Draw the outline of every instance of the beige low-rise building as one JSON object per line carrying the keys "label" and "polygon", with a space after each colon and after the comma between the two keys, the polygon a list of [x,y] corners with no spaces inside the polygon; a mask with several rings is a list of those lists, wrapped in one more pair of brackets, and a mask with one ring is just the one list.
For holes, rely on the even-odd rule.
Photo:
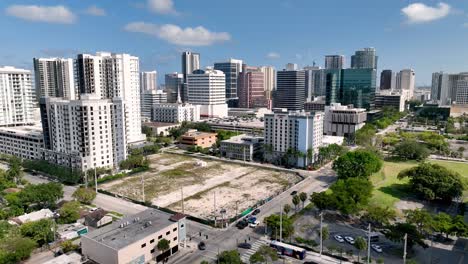
{"label": "beige low-rise building", "polygon": [[[184,215],[177,214],[170,217],[160,212],[153,209],[149,209],[132,216],[124,218],[119,221],[88,233],[81,237],[82,250],[82,254],[89,259],[100,264],[139,264],[148,263],[152,261],[161,262],[168,257],[178,251],[180,242],[184,242],[186,237],[186,224]],[[158,242],[164,239],[169,240],[169,250],[162,252],[157,248]]]}
{"label": "beige low-rise building", "polygon": [[182,136],[180,142],[182,144],[190,146],[196,146],[204,148],[208,148],[215,144],[217,139],[217,133],[202,132],[194,130],[189,130],[188,132],[183,135]]}

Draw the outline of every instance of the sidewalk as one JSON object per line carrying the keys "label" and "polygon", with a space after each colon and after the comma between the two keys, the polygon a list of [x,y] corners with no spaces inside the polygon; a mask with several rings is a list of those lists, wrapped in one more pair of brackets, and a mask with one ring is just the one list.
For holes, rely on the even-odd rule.
{"label": "sidewalk", "polygon": [[328,256],[322,255],[320,258],[320,254],[315,252],[309,251],[307,251],[307,255],[305,259],[307,262],[307,260],[325,264],[335,263],[352,264],[352,262],[342,261],[339,260]]}

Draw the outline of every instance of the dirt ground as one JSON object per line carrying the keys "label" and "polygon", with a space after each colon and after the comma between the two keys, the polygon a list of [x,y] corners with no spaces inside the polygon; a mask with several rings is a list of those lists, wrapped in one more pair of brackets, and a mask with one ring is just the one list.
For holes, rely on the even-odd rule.
{"label": "dirt ground", "polygon": [[205,160],[174,154],[163,153],[149,156],[150,164],[150,170],[136,175],[103,184],[100,188],[122,196],[142,201],[142,182],[144,178],[145,200],[150,201],[157,206],[166,207],[176,211],[182,211],[181,205],[182,193],[184,198],[184,213],[206,219],[213,219],[215,213],[219,218],[221,209],[226,210],[225,217],[233,217],[236,213],[236,208],[239,213],[250,207],[259,201],[267,199],[281,192],[291,184],[297,182],[301,179],[293,173],[280,172],[272,170],[220,161]]}

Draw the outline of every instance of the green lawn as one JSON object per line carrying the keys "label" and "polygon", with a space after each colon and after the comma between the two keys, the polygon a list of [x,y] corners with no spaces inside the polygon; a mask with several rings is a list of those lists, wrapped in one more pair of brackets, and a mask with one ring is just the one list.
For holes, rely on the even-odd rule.
{"label": "green lawn", "polygon": [[[393,208],[395,203],[401,199],[411,196],[411,191],[407,184],[409,179],[399,180],[397,178],[398,173],[403,170],[417,165],[417,162],[410,161],[408,162],[388,162],[386,161],[381,171],[371,176],[371,180],[375,188],[373,192],[373,197],[371,201],[372,205],[386,206]],[[443,161],[429,161],[446,167],[457,172],[468,182],[468,163],[464,163]],[[468,200],[468,189],[464,194],[465,200]]]}

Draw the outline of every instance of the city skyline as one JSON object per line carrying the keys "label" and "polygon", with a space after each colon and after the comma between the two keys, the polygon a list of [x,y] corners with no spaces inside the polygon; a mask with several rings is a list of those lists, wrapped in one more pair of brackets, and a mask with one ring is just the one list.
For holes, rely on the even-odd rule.
{"label": "city skyline", "polygon": [[[238,58],[250,65],[273,65],[280,71],[288,61],[302,66],[312,65],[314,61],[323,68],[325,55],[338,54],[347,56],[345,68],[349,67],[350,57],[357,50],[367,47],[375,47],[379,58],[378,72],[384,69],[400,70],[406,68],[413,68],[417,74],[416,85],[430,85],[432,73],[443,70],[448,73],[465,71],[463,62],[468,58],[463,52],[463,45],[468,39],[468,17],[464,12],[468,11],[468,4],[452,0],[441,3],[425,0],[418,2],[393,2],[378,3],[368,0],[348,2],[336,1],[321,3],[306,1],[257,1],[248,8],[242,8],[242,1],[226,3],[211,3],[207,1],[185,2],[174,0],[143,0],[137,3],[123,2],[113,3],[109,2],[95,3],[90,1],[70,2],[48,0],[23,2],[6,0],[1,3],[0,27],[6,40],[0,55],[1,64],[33,70],[32,57],[57,57],[74,58],[76,54],[103,51],[130,53],[141,58],[141,71],[158,70],[160,84],[165,73],[180,71],[180,55],[182,51],[189,50],[201,54],[201,68],[232,58]],[[323,24],[330,11],[335,12],[334,20]],[[242,12],[242,19],[233,20],[238,12]],[[310,25],[314,25],[314,34],[303,34],[310,31]],[[358,9],[360,19],[353,19]],[[316,41],[321,34],[325,41]],[[441,42],[449,38],[453,41]],[[252,24],[257,28],[249,28]]]}

